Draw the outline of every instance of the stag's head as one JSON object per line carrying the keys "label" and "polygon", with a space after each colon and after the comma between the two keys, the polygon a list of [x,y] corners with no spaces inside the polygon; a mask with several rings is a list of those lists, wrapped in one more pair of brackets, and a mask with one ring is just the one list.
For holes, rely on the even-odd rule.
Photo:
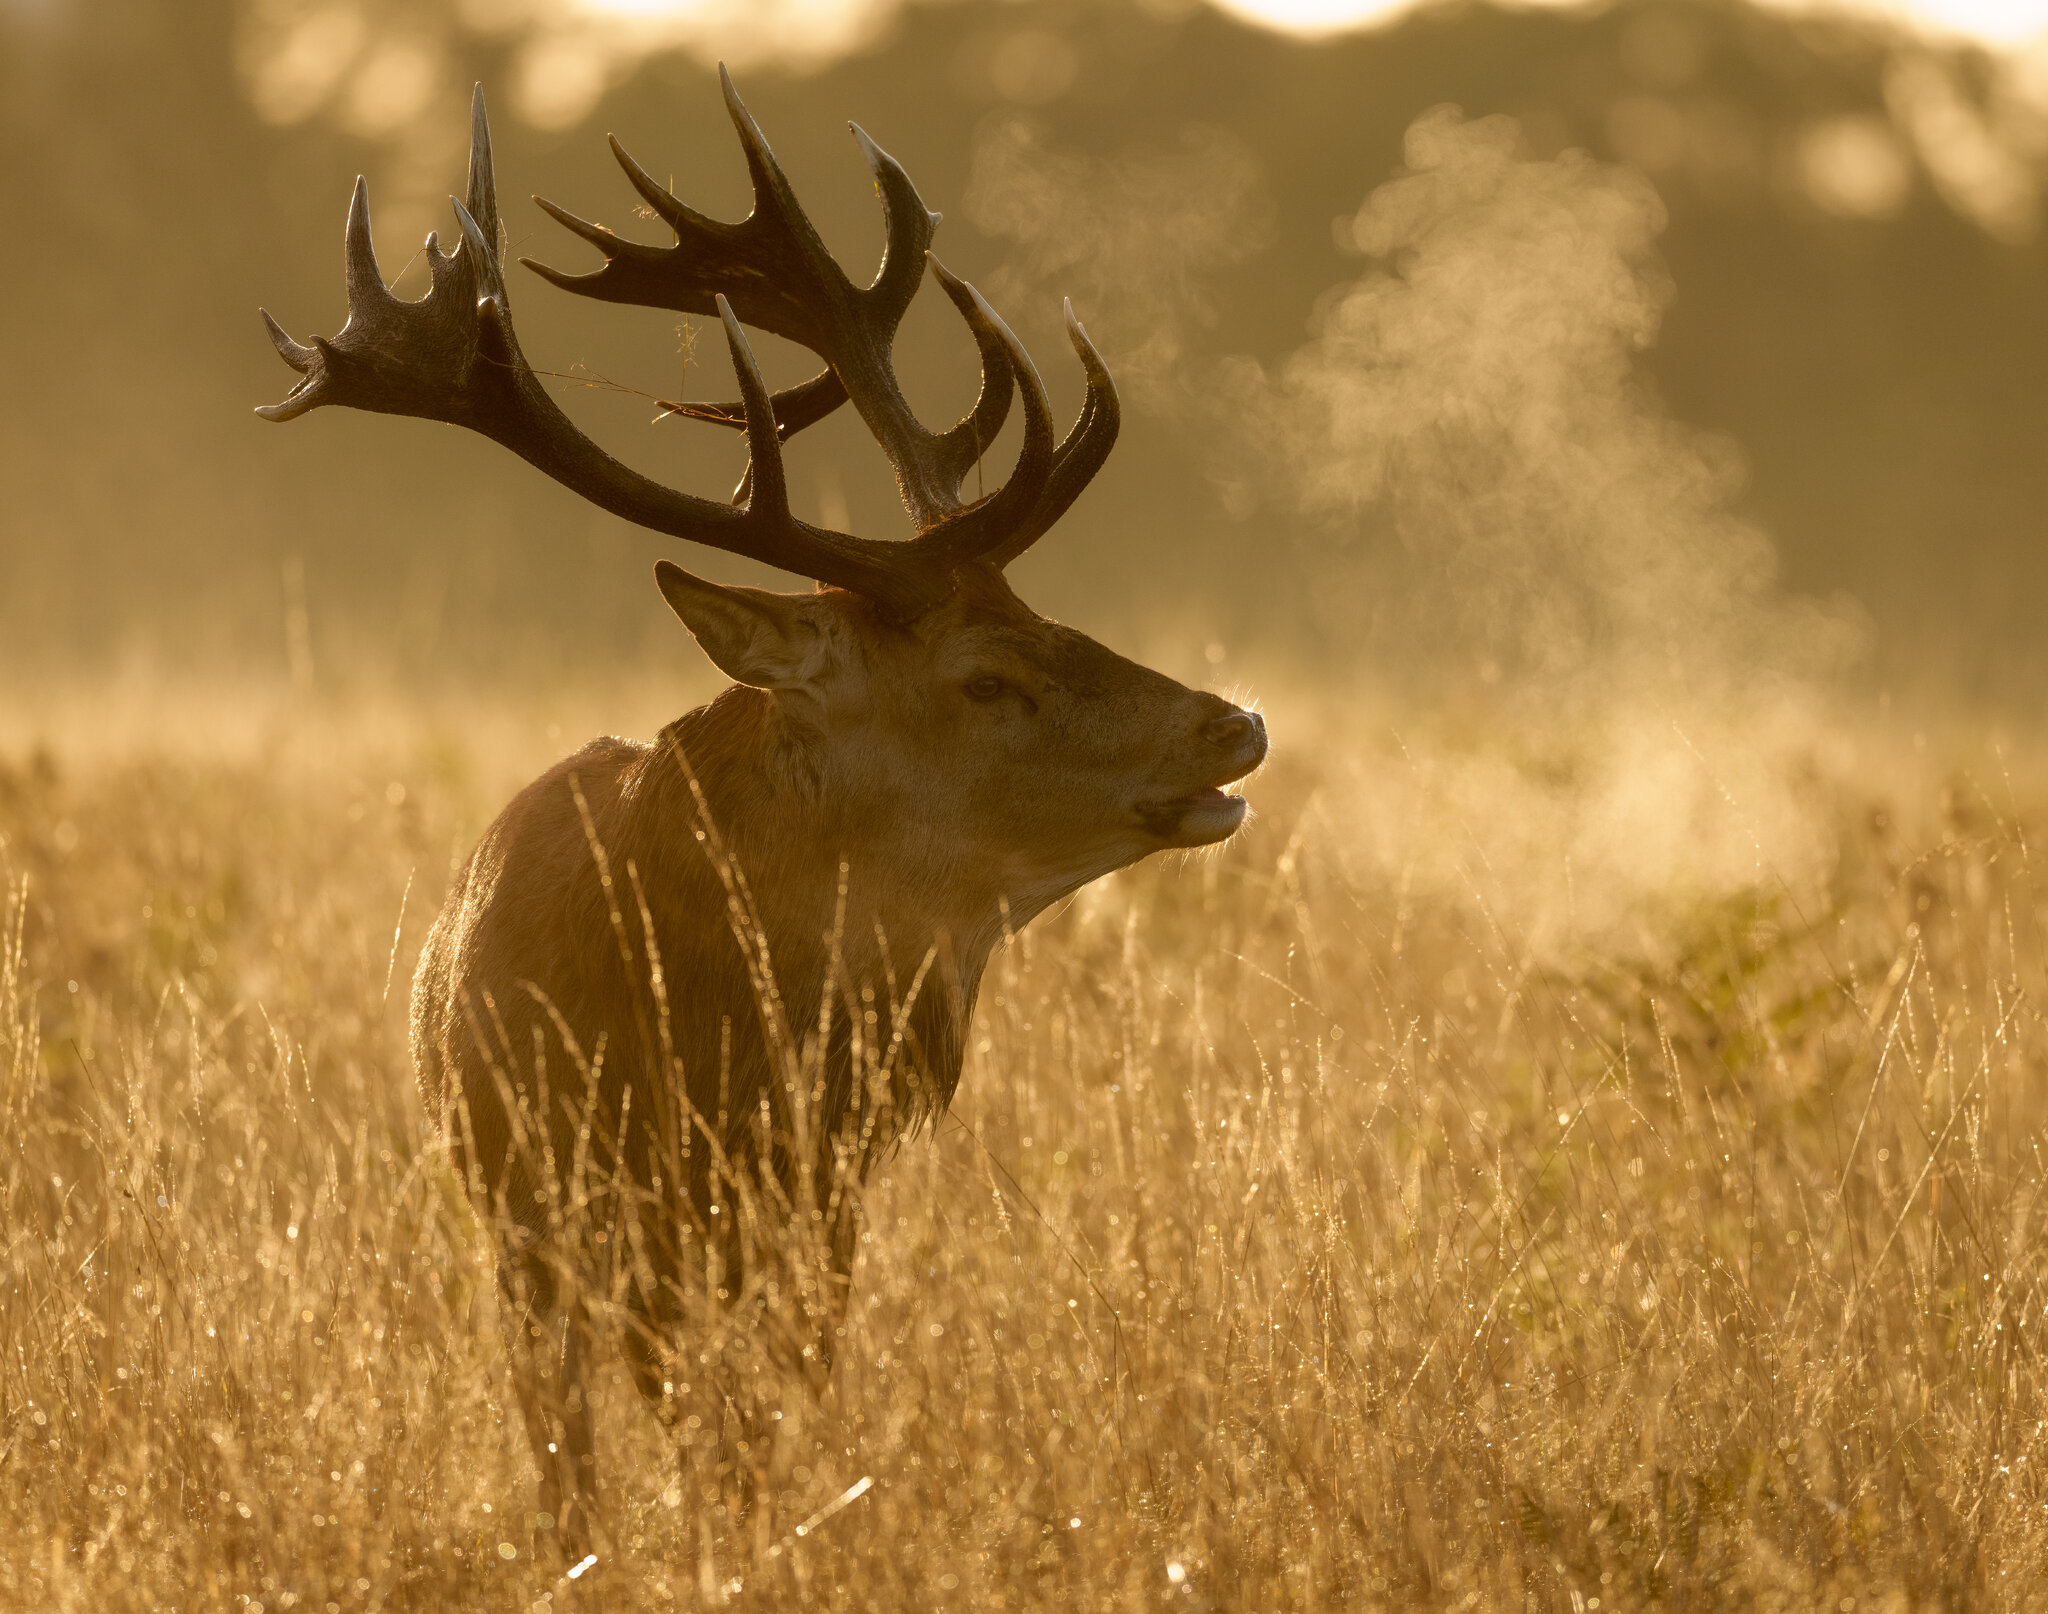
{"label": "stag's head", "polygon": [[[576,276],[521,260],[553,285],[601,300],[719,317],[727,336],[741,396],[733,403],[672,405],[675,412],[745,432],[749,467],[729,505],[669,490],[614,461],[571,424],[547,395],[518,347],[498,252],[499,218],[481,90],[475,100],[467,198],[454,203],[462,238],[452,253],[427,239],[432,288],[419,302],[401,302],[385,287],[372,250],[365,185],[359,179],[346,233],[350,319],[338,337],[301,346],[264,315],[277,349],[304,377],[285,400],[258,413],[284,421],[328,402],[442,420],[480,430],[603,507],[649,528],[769,562],[822,585],[799,595],[717,585],[661,561],[661,591],[720,669],[770,695],[817,791],[844,830],[910,840],[952,875],[976,868],[1013,900],[1037,901],[1161,848],[1211,845],[1235,831],[1247,808],[1222,790],[1263,761],[1267,738],[1259,717],[1125,660],[1082,634],[1036,615],[1008,588],[1002,570],[1057,521],[1104,462],[1119,427],[1119,405],[1108,371],[1069,306],[1066,327],[1089,383],[1079,421],[1057,442],[1043,385],[1027,352],[974,288],[948,273],[928,249],[936,223],[900,166],[855,127],[885,211],[886,252],[871,285],[853,286],[827,251],[722,68],[724,93],[753,179],[755,210],[739,224],[709,219],[680,202],[612,141],[625,176],[677,239],[665,247],[632,242],[543,200],[540,207],[604,254],[602,267]],[[782,442],[850,400],[889,459],[916,535],[881,542],[810,525],[790,511]],[[935,433],[910,411],[893,370],[893,338],[928,266],[974,336],[983,377],[977,403],[958,423]],[[825,361],[811,381],[771,394],[743,331],[747,324],[795,341]],[[963,486],[1016,404],[1021,408],[1021,446],[1011,475],[995,492],[969,500]]]}
{"label": "stag's head", "polygon": [[718,665],[737,680],[772,691],[839,848],[894,845],[908,850],[920,873],[962,896],[1003,897],[1025,915],[1083,882],[1164,848],[1205,846],[1230,836],[1246,815],[1246,802],[1220,788],[1256,768],[1267,748],[1261,718],[1122,658],[1084,635],[1039,616],[1022,603],[992,566],[964,570],[948,598],[909,622],[892,622],[862,596],[836,589],[793,595],[709,584],[664,561],[656,568],[663,591]]}

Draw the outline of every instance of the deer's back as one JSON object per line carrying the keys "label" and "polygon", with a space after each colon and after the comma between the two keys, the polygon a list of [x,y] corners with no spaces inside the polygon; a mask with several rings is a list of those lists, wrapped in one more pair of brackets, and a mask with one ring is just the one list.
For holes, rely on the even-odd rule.
{"label": "deer's back", "polygon": [[[597,864],[599,850],[625,845],[634,774],[649,752],[642,744],[608,736],[592,742],[526,786],[501,812],[457,876],[422,953],[414,983],[411,1019],[416,1076],[429,1111],[444,1122],[459,1156],[474,1159],[493,1180],[508,1168],[509,1121],[502,1100],[508,1088],[539,1108],[539,1085],[578,1098],[596,1036],[629,1011],[611,1000],[620,995],[618,939]],[[636,909],[622,874],[611,890],[626,914]],[[577,801],[579,792],[590,819],[587,827]]]}

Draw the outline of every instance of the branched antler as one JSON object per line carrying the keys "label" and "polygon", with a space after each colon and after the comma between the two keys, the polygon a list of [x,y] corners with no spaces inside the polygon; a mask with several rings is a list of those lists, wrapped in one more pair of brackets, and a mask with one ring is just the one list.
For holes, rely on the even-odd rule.
{"label": "branched antler", "polygon": [[[681,405],[679,412],[747,431],[750,468],[732,505],[671,491],[620,464],[581,433],[549,398],[518,347],[496,246],[499,221],[482,87],[475,94],[467,198],[453,203],[463,237],[451,254],[429,236],[430,292],[415,303],[393,297],[375,264],[365,182],[357,180],[345,238],[350,317],[336,338],[300,345],[263,313],[277,351],[304,377],[283,402],[257,411],[281,422],[328,403],[448,421],[492,437],[583,496],[633,522],[861,592],[898,618],[912,619],[950,594],[954,569],[970,561],[1005,565],[1052,525],[1102,463],[1118,431],[1117,399],[1105,366],[1068,308],[1068,332],[1088,374],[1088,398],[1076,427],[1055,447],[1044,388],[1024,348],[972,287],[948,273],[928,251],[938,216],[926,210],[903,169],[855,127],[883,202],[888,243],[876,280],[860,289],[847,280],[804,215],[771,152],[721,67],[721,83],[754,180],[755,212],[737,225],[709,219],[677,201],[612,141],[628,179],[678,238],[665,249],[627,241],[542,199],[543,209],[607,255],[601,269],[576,277],[522,259],[552,284],[604,300],[719,315],[743,393],[737,403]],[[879,542],[808,525],[790,512],[780,442],[850,398],[890,458],[919,535],[908,542]],[[928,431],[905,403],[893,369],[893,340],[927,262],[974,334],[982,365],[982,390],[969,414],[943,432]],[[828,367],[808,383],[770,395],[741,322],[783,335],[817,351]],[[960,486],[1007,419],[1013,388],[1021,397],[1025,432],[1013,475],[995,494],[966,505]]]}

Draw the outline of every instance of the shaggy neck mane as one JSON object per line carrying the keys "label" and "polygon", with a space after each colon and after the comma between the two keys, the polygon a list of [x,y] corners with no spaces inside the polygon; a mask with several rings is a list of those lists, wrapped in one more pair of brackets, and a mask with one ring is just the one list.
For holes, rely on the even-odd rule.
{"label": "shaggy neck mane", "polygon": [[[872,1102],[876,1065],[893,1066],[887,1117],[877,1115],[871,1141],[884,1146],[946,1108],[960,1079],[965,1030],[986,960],[1002,929],[994,903],[985,918],[939,912],[912,896],[924,883],[903,880],[895,838],[824,787],[815,758],[768,692],[736,685],[666,727],[620,778],[612,860],[637,876],[666,976],[693,1000],[676,1006],[678,1040],[691,1040],[680,1021],[695,1026],[696,1057],[679,1045],[690,1099],[707,1118],[722,1114],[729,1134],[750,1124],[764,1093],[777,1105],[787,1049],[815,1044],[830,996],[819,1120],[829,1135],[852,1107]],[[702,1028],[729,1025],[729,1041],[713,1041]],[[749,973],[748,953],[765,958],[765,972]]]}

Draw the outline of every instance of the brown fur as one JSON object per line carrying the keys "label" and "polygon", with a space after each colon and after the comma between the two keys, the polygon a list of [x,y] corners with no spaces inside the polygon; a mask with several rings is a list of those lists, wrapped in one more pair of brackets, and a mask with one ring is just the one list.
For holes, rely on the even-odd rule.
{"label": "brown fur", "polygon": [[638,1383],[663,1406],[663,1370],[708,1283],[730,1301],[759,1252],[742,1247],[734,1205],[747,1196],[823,1226],[826,1255],[791,1352],[824,1367],[852,1252],[855,1186],[880,1152],[951,1100],[983,965],[1000,937],[1079,885],[1165,846],[1202,844],[1234,829],[1242,804],[1183,800],[1250,770],[1265,754],[1264,728],[1216,696],[1193,692],[1027,610],[992,567],[975,566],[946,605],[905,628],[849,593],[767,597],[664,575],[677,607],[722,665],[777,688],[735,687],[668,726],[653,744],[598,739],[529,785],[499,816],[456,881],[421,959],[412,1000],[417,1067],[428,1104],[444,1117],[470,1192],[503,1230],[505,1292],[519,1318],[513,1355],[544,1475],[544,1508],[574,1513],[589,1491],[589,1430],[575,1371],[587,1298],[623,1295]]}

